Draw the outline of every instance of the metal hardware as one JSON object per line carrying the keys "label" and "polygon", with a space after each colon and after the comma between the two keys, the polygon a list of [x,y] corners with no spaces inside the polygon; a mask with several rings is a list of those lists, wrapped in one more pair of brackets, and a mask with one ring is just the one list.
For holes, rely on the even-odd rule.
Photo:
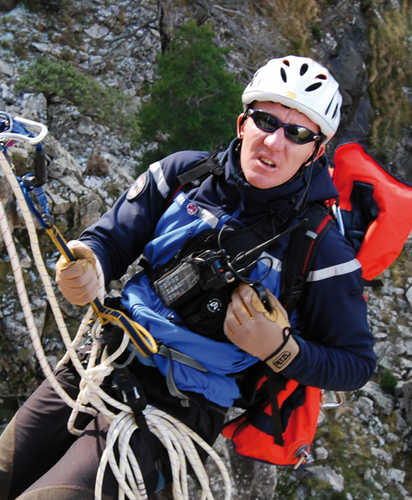
{"label": "metal hardware", "polygon": [[[322,390],[321,404],[321,408],[324,409],[335,409],[341,406],[346,403],[346,397],[343,391],[326,391]],[[336,400],[328,402],[327,399],[326,393],[333,394]]]}
{"label": "metal hardware", "polygon": [[294,470],[296,470],[302,465],[306,463],[313,463],[314,459],[312,455],[308,452],[309,446],[307,445],[303,445],[295,452],[295,456],[296,458],[300,457],[299,458],[298,462],[294,465]]}

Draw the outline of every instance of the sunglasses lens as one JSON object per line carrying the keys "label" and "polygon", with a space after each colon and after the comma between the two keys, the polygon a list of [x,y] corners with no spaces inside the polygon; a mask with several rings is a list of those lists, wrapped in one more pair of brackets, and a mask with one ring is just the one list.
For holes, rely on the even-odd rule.
{"label": "sunglasses lens", "polygon": [[286,137],[294,143],[302,145],[314,140],[318,140],[318,137],[313,132],[306,128],[301,126],[290,124],[284,124],[274,116],[266,112],[259,110],[254,110],[250,109],[246,116],[251,116],[256,126],[263,131],[271,133],[276,131],[280,127],[284,128]]}
{"label": "sunglasses lens", "polygon": [[287,125],[285,128],[288,138],[294,142],[298,144],[305,144],[313,139],[313,133],[308,129],[304,127],[293,125]]}
{"label": "sunglasses lens", "polygon": [[262,130],[266,132],[273,132],[281,126],[281,123],[273,116],[267,113],[259,111],[256,111],[251,115],[257,127]]}

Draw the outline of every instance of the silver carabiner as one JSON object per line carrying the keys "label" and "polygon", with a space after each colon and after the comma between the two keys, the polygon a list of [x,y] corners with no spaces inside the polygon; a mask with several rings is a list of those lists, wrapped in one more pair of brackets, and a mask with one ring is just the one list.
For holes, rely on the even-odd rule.
{"label": "silver carabiner", "polygon": [[[322,390],[321,404],[321,408],[324,409],[335,409],[341,406],[346,403],[346,397],[343,391],[326,391]],[[333,392],[334,396],[337,400],[333,402],[334,401],[327,402],[326,392],[330,392],[329,393]]]}
{"label": "silver carabiner", "polygon": [[339,230],[343,237],[344,235],[345,237],[345,229],[341,210],[337,203],[333,203],[332,206],[332,211],[334,219],[337,221],[338,226]]}

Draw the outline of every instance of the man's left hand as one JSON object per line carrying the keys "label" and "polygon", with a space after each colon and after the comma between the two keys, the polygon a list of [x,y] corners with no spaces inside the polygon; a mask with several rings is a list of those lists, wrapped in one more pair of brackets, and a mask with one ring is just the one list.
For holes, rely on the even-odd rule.
{"label": "man's left hand", "polygon": [[284,341],[284,329],[290,327],[286,312],[278,300],[268,290],[269,300],[272,311],[268,312],[260,300],[258,295],[254,289],[250,286],[242,283],[232,294],[232,302],[229,304],[224,325],[224,330],[225,334],[231,342],[252,355],[264,360],[278,349]]}

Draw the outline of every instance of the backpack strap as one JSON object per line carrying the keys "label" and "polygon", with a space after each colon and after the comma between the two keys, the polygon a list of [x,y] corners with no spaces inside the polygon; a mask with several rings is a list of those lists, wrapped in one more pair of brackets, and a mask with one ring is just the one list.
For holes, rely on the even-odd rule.
{"label": "backpack strap", "polygon": [[280,446],[284,446],[283,432],[284,432],[279,404],[278,399],[278,393],[286,388],[286,382],[283,378],[275,376],[274,372],[270,373],[271,370],[266,369],[267,383],[268,381],[269,396],[271,407],[271,420],[273,436],[274,442]]}
{"label": "backpack strap", "polygon": [[193,187],[199,186],[205,179],[211,175],[222,175],[224,172],[224,163],[228,153],[227,148],[226,150],[218,151],[209,156],[198,161],[189,166],[184,172],[178,175],[165,200],[165,207],[167,208],[171,203],[176,195],[180,191],[186,191]]}
{"label": "backpack strap", "polygon": [[[285,306],[286,311],[290,317],[300,298],[309,273],[311,269],[317,248],[334,221],[328,209],[324,205],[317,203],[308,208],[304,216],[309,222],[293,233],[292,232],[282,267],[282,282],[283,292],[281,295],[280,300]],[[271,405],[271,417],[274,441],[279,445],[283,447],[284,443],[282,435],[283,431],[279,405],[277,397],[280,390],[283,389],[281,381],[277,375],[271,371],[266,373],[269,386],[269,397]]]}
{"label": "backpack strap", "polygon": [[290,240],[282,266],[282,280],[280,300],[290,317],[300,298],[309,273],[318,247],[321,241],[334,222],[333,218],[326,206],[320,203],[316,203],[309,207],[304,215],[308,222],[306,225],[291,234]]}

